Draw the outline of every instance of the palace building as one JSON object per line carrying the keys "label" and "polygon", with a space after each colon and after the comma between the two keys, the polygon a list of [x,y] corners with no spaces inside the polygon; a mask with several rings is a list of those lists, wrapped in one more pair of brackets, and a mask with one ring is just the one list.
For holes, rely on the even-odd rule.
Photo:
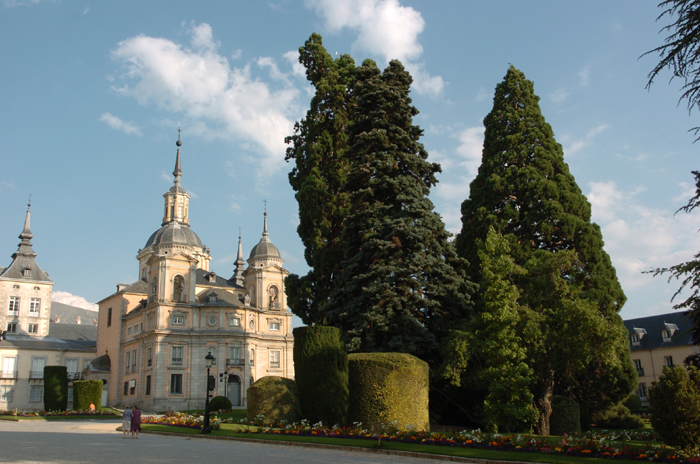
{"label": "palace building", "polygon": [[234,271],[229,279],[210,271],[211,252],[189,226],[189,196],[181,184],[181,142],[178,136],[173,186],[164,194],[164,209],[161,227],[151,235],[137,255],[139,280],[129,285],[118,284],[116,292],[99,302],[97,357],[84,369],[85,378],[105,380],[107,405],[119,407],[136,403],[140,408],[153,411],[203,409],[207,382],[205,357],[209,352],[216,358],[209,374],[216,379],[213,396],[228,396],[234,406],[246,407],[246,390],[256,380],[267,375],[294,378],[293,359],[292,315],[286,304],[284,281],[287,274],[279,251],[270,240],[265,211],[262,237],[245,261],[240,236]]}

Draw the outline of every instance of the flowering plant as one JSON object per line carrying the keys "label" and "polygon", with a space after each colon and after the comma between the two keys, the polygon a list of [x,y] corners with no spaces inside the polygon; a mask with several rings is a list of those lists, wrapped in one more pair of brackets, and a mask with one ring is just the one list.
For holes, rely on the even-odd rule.
{"label": "flowering plant", "polygon": [[[149,415],[142,418],[142,424],[152,424],[165,425],[198,429],[202,429],[203,426],[204,414],[189,414],[177,412],[171,414],[161,415]],[[214,417],[210,417],[210,425],[211,429],[219,429],[221,422],[215,415]]]}

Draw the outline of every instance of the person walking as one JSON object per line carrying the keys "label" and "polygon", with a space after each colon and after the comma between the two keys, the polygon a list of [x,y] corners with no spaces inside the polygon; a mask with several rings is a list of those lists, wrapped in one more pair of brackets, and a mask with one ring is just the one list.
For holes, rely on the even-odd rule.
{"label": "person walking", "polygon": [[137,406],[138,405],[134,405],[132,410],[131,429],[132,439],[134,438],[138,439],[139,433],[141,430],[141,412]]}
{"label": "person walking", "polygon": [[123,422],[122,426],[123,434],[123,439],[127,439],[127,434],[131,429],[131,425],[133,413],[129,405],[126,405],[123,414]]}

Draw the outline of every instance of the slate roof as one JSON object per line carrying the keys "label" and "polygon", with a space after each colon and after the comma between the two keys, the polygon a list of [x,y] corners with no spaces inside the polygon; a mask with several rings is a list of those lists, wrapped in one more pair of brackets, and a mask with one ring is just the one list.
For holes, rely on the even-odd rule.
{"label": "slate roof", "polygon": [[195,273],[196,277],[195,285],[202,286],[209,286],[242,289],[243,287],[237,284],[233,280],[229,280],[221,276],[216,275],[215,281],[210,281],[210,275],[214,273],[200,269],[196,269]]}
{"label": "slate roof", "polygon": [[110,359],[108,354],[105,354],[90,361],[88,365],[93,371],[100,371],[109,372],[111,368],[111,364]]}
{"label": "slate roof", "polygon": [[151,246],[174,244],[179,244],[196,247],[203,248],[202,240],[197,235],[188,225],[179,223],[175,220],[164,225],[150,236],[144,248]]}
{"label": "slate roof", "polygon": [[24,335],[19,335],[15,336],[7,335],[7,340],[2,341],[2,346],[11,346],[22,349],[47,350],[62,350],[79,351],[94,352],[96,349],[96,341],[86,340],[64,340],[52,337],[37,338]]}
{"label": "slate roof", "polygon": [[[630,342],[630,348],[632,352],[640,350],[648,350],[652,349],[691,345],[692,323],[687,317],[688,311],[680,311],[671,313],[628,320],[623,322],[629,334],[643,332],[634,329],[643,329],[646,333],[641,337],[639,346],[633,346]],[[663,341],[662,331],[665,329],[667,324],[674,324],[679,328],[673,334],[671,340],[667,342]]]}
{"label": "slate roof", "polygon": [[89,341],[95,342],[97,338],[97,327],[91,320],[89,324],[82,324],[62,323],[50,322],[49,327],[49,336],[60,339],[74,341],[76,342]]}
{"label": "slate roof", "polygon": [[60,317],[60,324],[77,324],[77,318],[80,317],[81,325],[90,325],[94,326],[94,321],[98,316],[98,312],[96,311],[77,307],[57,302],[51,302],[51,320],[55,322],[56,316]]}

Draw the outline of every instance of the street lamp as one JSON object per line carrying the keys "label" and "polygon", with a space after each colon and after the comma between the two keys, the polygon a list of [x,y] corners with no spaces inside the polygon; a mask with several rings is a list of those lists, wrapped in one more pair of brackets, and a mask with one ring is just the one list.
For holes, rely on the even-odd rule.
{"label": "street lamp", "polygon": [[209,413],[210,383],[209,381],[210,377],[210,369],[212,366],[214,361],[214,357],[212,353],[208,353],[205,357],[205,365],[207,369],[206,393],[205,406],[204,419],[203,423],[202,434],[207,434],[211,433]]}

